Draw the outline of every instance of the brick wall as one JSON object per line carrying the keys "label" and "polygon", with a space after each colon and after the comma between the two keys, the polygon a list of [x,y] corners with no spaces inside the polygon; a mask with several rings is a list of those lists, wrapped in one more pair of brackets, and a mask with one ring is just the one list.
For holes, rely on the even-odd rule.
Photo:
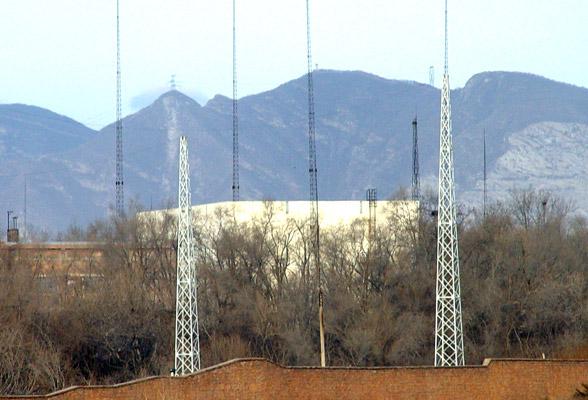
{"label": "brick wall", "polygon": [[102,259],[104,244],[91,242],[71,242],[67,243],[41,243],[19,244],[8,244],[0,243],[0,257],[3,257],[6,263],[17,265],[24,261],[28,261],[40,269],[43,275],[49,276],[53,273],[62,274],[66,273],[75,276],[93,274],[92,269],[99,265]]}
{"label": "brick wall", "polygon": [[340,368],[282,367],[261,359],[245,359],[227,362],[186,377],[155,377],[107,387],[74,387],[47,396],[29,397],[0,397],[0,399],[39,399],[48,398],[56,400],[173,400],[268,399],[325,399],[340,400],[351,399],[470,400],[514,399],[519,400],[571,399],[577,388],[588,382],[588,361],[522,360],[493,360],[477,367],[447,368],[417,367],[411,368]]}

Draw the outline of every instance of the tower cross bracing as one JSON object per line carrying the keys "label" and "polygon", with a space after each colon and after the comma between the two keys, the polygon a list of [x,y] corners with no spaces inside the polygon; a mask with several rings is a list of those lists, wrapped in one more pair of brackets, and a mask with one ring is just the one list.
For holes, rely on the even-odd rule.
{"label": "tower cross bracing", "polygon": [[448,67],[447,0],[445,0],[445,69],[443,79],[441,98],[440,144],[439,171],[437,265],[436,301],[435,336],[435,366],[457,366],[464,365],[463,335],[461,305],[458,242],[457,230],[452,137],[450,91]]}
{"label": "tower cross bracing", "polygon": [[191,199],[188,153],[186,136],[181,136],[180,141],[179,168],[179,193],[177,255],[176,317],[175,358],[175,373],[180,376],[192,373],[200,369],[200,354],[197,297],[197,286],[194,253],[194,246],[192,226]]}

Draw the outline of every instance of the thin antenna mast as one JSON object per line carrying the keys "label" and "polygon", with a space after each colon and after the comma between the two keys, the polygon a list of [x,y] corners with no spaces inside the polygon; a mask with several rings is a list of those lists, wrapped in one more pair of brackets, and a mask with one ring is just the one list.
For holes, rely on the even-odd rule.
{"label": "thin antenna mast", "polygon": [[369,245],[370,251],[375,240],[376,231],[376,219],[377,197],[377,188],[371,188],[366,190],[366,199],[368,202],[369,211],[368,230],[368,239]]}
{"label": "thin antenna mast", "polygon": [[237,63],[236,40],[236,1],[233,0],[233,178],[232,187],[233,201],[239,201],[240,196],[239,189],[240,191],[239,182],[239,152],[238,129],[238,111],[237,88]]}
{"label": "thin antenna mast", "polygon": [[311,207],[310,217],[313,241],[313,250],[317,273],[318,281],[319,324],[320,346],[320,357],[321,367],[326,366],[323,310],[323,291],[322,276],[320,260],[320,234],[318,208],[318,194],[317,171],[315,125],[314,92],[311,41],[310,8],[309,0],[306,0],[307,33],[308,93],[308,127],[309,149],[310,201]]}
{"label": "thin antenna mast", "polygon": [[434,70],[434,66],[430,66],[429,69],[429,82],[430,86],[434,86],[435,79]]}
{"label": "thin antenna mast", "polygon": [[448,76],[448,48],[449,50],[448,41],[448,0],[445,0],[445,21],[444,25],[445,29],[445,41],[444,62],[444,76]]}
{"label": "thin antenna mast", "polygon": [[412,122],[413,144],[413,163],[412,186],[412,200],[417,202],[420,198],[420,184],[419,167],[418,144],[418,121],[416,115]]}
{"label": "thin antenna mast", "polygon": [[486,129],[484,129],[483,138],[483,215],[484,219],[486,218],[487,196],[487,169],[486,146]]}
{"label": "thin antenna mast", "polygon": [[180,136],[179,168],[178,221],[177,256],[176,318],[175,357],[175,374],[180,376],[192,373],[200,369],[200,354],[197,297],[197,284],[195,266],[193,233],[192,229],[191,196],[187,140],[185,136]]}
{"label": "thin antenna mast", "polygon": [[464,366],[463,336],[460,286],[458,244],[454,179],[453,151],[451,127],[451,114],[450,93],[448,69],[448,35],[447,0],[445,0],[445,65],[442,90],[441,106],[439,176],[438,216],[436,303],[435,338],[435,366]]}
{"label": "thin antenna mast", "polygon": [[115,127],[116,133],[116,180],[115,184],[116,196],[116,212],[118,216],[122,216],[124,212],[124,191],[123,168],[123,134],[122,117],[121,74],[121,57],[120,34],[120,13],[119,0],[117,0],[116,7],[117,7],[116,12],[117,54],[116,78],[117,82],[116,117],[116,123]]}
{"label": "thin antenna mast", "polygon": [[27,176],[25,173],[24,178],[24,218],[23,237],[23,241],[26,243],[28,240],[27,216]]}

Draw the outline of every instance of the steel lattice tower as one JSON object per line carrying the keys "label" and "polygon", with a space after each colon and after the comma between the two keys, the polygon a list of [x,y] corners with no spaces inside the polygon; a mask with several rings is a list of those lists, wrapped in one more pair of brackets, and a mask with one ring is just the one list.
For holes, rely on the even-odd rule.
{"label": "steel lattice tower", "polygon": [[416,115],[412,122],[413,146],[413,163],[412,186],[412,200],[417,202],[420,198],[420,184],[419,167],[418,144],[418,123]]}
{"label": "steel lattice tower", "polygon": [[184,135],[180,139],[179,170],[179,193],[177,258],[176,317],[175,358],[175,373],[180,376],[195,372],[200,369],[200,352],[197,302],[197,286],[194,256],[194,247],[192,227],[191,197],[187,141]]}
{"label": "steel lattice tower", "polygon": [[238,111],[237,88],[237,63],[236,40],[236,1],[233,0],[233,178],[232,187],[233,201],[239,201],[240,194],[239,191],[239,151],[238,128]]}
{"label": "steel lattice tower", "polygon": [[459,264],[454,177],[451,118],[450,91],[448,69],[448,25],[447,0],[445,0],[445,64],[441,100],[440,143],[438,217],[437,266],[436,299],[435,348],[435,366],[457,366],[464,365],[463,337],[461,305]]}
{"label": "steel lattice tower", "polygon": [[320,260],[320,235],[318,205],[318,190],[316,146],[315,123],[314,94],[311,38],[310,7],[309,0],[306,0],[307,34],[307,62],[308,71],[307,75],[308,85],[308,125],[309,153],[310,207],[311,234],[313,241],[313,253],[317,272],[318,286],[319,318],[320,352],[320,361],[322,367],[326,366],[325,344],[324,331],[323,306],[323,291],[322,276]]}
{"label": "steel lattice tower", "polygon": [[121,63],[120,28],[120,13],[119,0],[117,0],[116,7],[117,18],[116,19],[117,51],[117,56],[116,77],[117,81],[116,120],[115,128],[116,134],[116,179],[115,183],[116,197],[116,211],[118,216],[121,216],[124,212],[124,191],[123,168],[123,132],[122,117],[121,72]]}

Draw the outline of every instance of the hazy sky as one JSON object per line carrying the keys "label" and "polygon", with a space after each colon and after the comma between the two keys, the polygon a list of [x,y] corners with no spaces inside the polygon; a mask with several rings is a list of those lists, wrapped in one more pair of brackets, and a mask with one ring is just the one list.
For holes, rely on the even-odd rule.
{"label": "hazy sky", "polygon": [[[0,69],[1,83],[0,102],[35,104],[72,117],[96,129],[115,119],[115,0],[3,0],[0,21]],[[450,0],[450,74],[453,87],[461,87],[474,73],[490,70],[526,71],[588,88],[588,0]],[[166,89],[171,74],[176,74],[180,90],[206,98],[218,93],[232,94],[231,0],[121,0],[122,27],[123,99],[125,113],[132,112],[141,104]],[[388,78],[428,81],[429,65],[436,66],[436,84],[441,80],[443,33],[443,0],[312,0],[313,60],[322,68],[366,71]],[[303,74],[306,69],[305,0],[238,0],[239,96],[267,90]]]}

